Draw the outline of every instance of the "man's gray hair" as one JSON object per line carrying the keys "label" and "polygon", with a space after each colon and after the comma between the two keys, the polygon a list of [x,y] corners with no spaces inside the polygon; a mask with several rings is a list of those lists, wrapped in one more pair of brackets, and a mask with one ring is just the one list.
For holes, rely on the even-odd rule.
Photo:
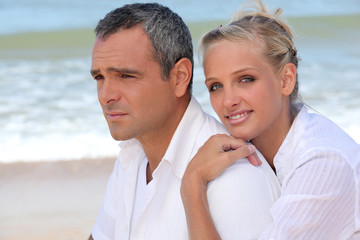
{"label": "man's gray hair", "polygon": [[[194,67],[193,54],[193,47],[190,32],[188,28],[180,16],[166,7],[156,3],[137,3],[133,4],[127,4],[110,12],[101,20],[99,22],[95,29],[96,38],[104,39],[113,34],[124,29],[129,29],[139,25],[141,25],[145,32],[152,42],[154,49],[154,58],[160,65],[162,69],[162,74],[164,79],[168,79],[170,75],[170,72],[176,62],[182,58],[188,58],[192,64],[192,68]],[[192,80],[192,76],[188,89],[191,90]]]}

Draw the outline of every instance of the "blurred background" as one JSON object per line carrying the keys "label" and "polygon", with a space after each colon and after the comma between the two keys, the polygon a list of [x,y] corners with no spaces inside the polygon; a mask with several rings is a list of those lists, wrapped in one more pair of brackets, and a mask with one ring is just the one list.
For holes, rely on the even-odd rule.
{"label": "blurred background", "polygon": [[[0,162],[65,160],[116,156],[118,152],[117,144],[111,137],[97,101],[96,84],[90,75],[91,53],[94,37],[93,30],[99,20],[109,11],[131,1],[45,0],[0,0]],[[310,106],[336,123],[360,144],[360,0],[304,0],[300,1],[268,0],[264,1],[270,9],[283,8],[285,16],[295,32],[298,52],[302,60],[299,67],[300,91],[303,100]],[[157,1],[168,6],[182,17],[191,29],[196,50],[201,35],[210,29],[228,22],[244,1],[188,0]],[[207,90],[204,85],[203,71],[195,54],[194,93],[206,111],[215,116],[209,103]]]}

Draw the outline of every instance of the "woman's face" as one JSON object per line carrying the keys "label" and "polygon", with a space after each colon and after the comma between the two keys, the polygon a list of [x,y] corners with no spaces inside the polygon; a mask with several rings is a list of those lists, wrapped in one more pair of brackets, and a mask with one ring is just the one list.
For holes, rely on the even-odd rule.
{"label": "woman's face", "polygon": [[269,64],[262,52],[262,44],[259,40],[255,41],[245,41],[241,44],[226,40],[222,40],[207,47],[204,57],[204,71],[206,79],[205,82],[210,94],[210,98],[212,106],[219,117],[232,136],[246,140],[252,140],[263,135],[278,130],[283,106],[284,97],[282,93],[282,83],[280,75],[274,71],[273,66]]}

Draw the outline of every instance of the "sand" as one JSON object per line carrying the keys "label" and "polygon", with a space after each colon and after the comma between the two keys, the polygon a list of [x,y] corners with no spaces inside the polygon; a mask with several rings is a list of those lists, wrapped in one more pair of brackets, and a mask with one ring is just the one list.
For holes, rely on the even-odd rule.
{"label": "sand", "polygon": [[0,240],[21,240],[25,239],[30,240],[34,239],[38,240],[49,239],[54,240],[87,239],[95,222],[97,214],[99,210],[105,193],[107,181],[113,168],[115,157],[110,159],[89,159],[69,161],[44,162],[28,163],[12,163],[10,164],[0,163]]}

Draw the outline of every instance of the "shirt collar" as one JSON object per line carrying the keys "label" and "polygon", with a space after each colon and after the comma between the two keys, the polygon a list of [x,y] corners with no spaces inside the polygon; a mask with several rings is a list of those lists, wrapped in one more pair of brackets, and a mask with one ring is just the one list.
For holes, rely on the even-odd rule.
{"label": "shirt collar", "polygon": [[300,109],[299,112],[295,118],[289,131],[286,137],[274,158],[274,164],[276,171],[277,176],[281,184],[282,184],[286,175],[291,171],[292,165],[292,160],[294,157],[294,152],[298,145],[303,143],[299,140],[305,132],[306,124],[308,113],[307,108],[303,105],[298,105],[297,108]]}
{"label": "shirt collar", "polygon": [[192,156],[194,147],[197,146],[196,142],[197,136],[201,128],[205,121],[205,117],[202,109],[200,105],[194,97],[192,97],[186,111],[175,132],[167,150],[162,160],[169,162],[174,173],[178,178],[182,178],[186,168]]}
{"label": "shirt collar", "polygon": [[[205,120],[205,117],[202,109],[200,105],[194,97],[191,97],[189,104],[174,134],[167,150],[162,160],[169,163],[173,172],[177,177],[182,178],[186,168],[192,156],[193,150],[196,145],[197,136]],[[137,165],[140,165],[142,159],[146,157],[142,145],[135,139],[130,139],[119,143],[120,151],[119,160],[123,167],[127,167],[131,164],[137,163]],[[161,167],[161,161],[159,165]]]}
{"label": "shirt collar", "polygon": [[119,160],[123,167],[128,167],[128,166],[136,161],[139,163],[137,163],[138,165],[142,162],[140,161],[144,158],[139,158],[146,155],[145,154],[142,146],[139,141],[134,138],[133,139],[122,141],[119,144],[120,149]]}

